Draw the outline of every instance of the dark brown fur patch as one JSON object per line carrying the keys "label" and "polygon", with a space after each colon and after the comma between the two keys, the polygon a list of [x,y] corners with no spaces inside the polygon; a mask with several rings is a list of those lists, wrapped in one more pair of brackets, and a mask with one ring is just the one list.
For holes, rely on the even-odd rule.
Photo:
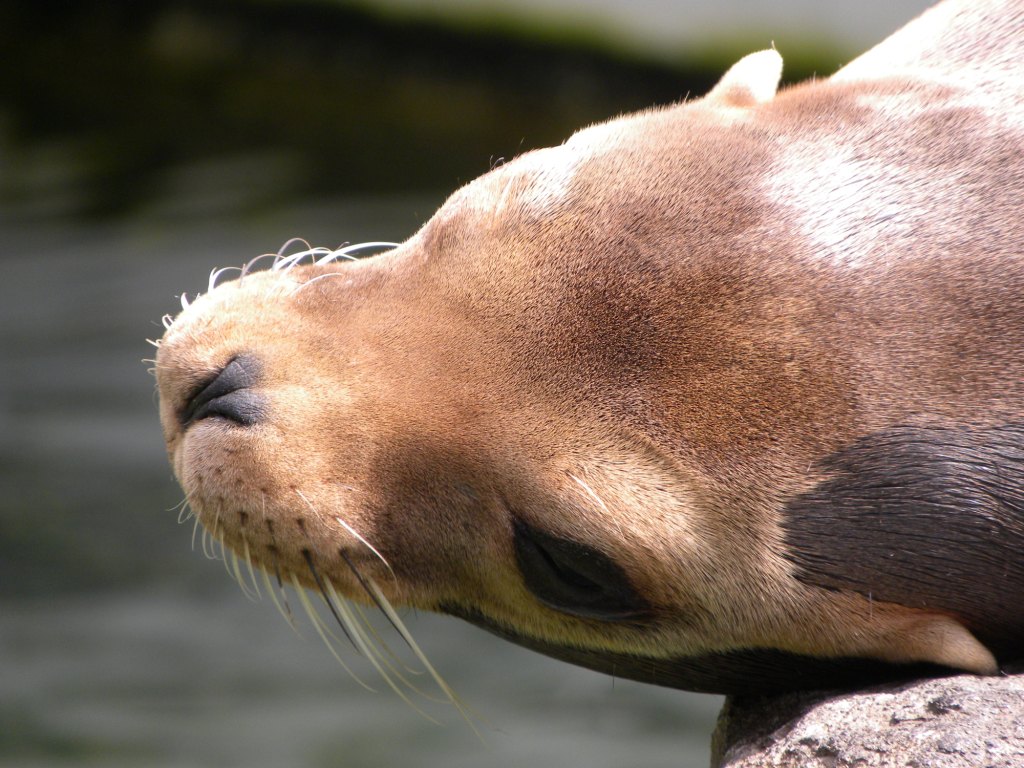
{"label": "dark brown fur patch", "polygon": [[798,577],[806,583],[831,589],[856,591],[871,598],[956,616],[1004,661],[1024,656],[1021,640],[1024,635],[1024,423],[985,428],[903,426],[868,435],[826,461],[823,468],[828,479],[786,505],[784,520],[788,557],[799,567]]}

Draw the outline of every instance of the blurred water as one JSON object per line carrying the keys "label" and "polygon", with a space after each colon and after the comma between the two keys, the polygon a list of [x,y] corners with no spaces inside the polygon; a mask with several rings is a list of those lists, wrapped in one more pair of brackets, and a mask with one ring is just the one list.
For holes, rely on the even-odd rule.
{"label": "blurred water", "polygon": [[266,601],[252,604],[230,583],[221,564],[190,550],[191,527],[178,525],[172,508],[181,498],[166,465],[150,379],[141,360],[154,352],[143,339],[160,335],[159,317],[176,309],[178,293],[201,291],[212,266],[238,264],[299,234],[318,244],[405,237],[435,208],[438,199],[391,199],[378,201],[332,202],[264,214],[206,216],[179,207],[154,210],[129,222],[92,226],[57,220],[26,225],[0,219],[0,638],[0,766],[398,766],[704,766],[708,759],[708,738],[720,700],[616,680],[534,655],[449,618],[408,616],[411,629],[447,680],[485,721],[483,744],[452,711],[433,707],[445,724],[436,727],[389,692],[368,693],[347,677],[307,626],[298,637]]}

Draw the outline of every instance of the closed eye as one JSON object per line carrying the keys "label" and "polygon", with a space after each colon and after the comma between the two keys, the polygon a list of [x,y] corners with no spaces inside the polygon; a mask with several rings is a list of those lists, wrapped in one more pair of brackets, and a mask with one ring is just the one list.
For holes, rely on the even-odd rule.
{"label": "closed eye", "polygon": [[605,621],[622,621],[640,618],[650,613],[650,606],[637,592],[628,579],[623,569],[609,557],[587,545],[554,536],[531,526],[518,519],[514,523],[515,548],[517,563],[527,588],[545,605],[561,612],[585,618],[599,619]]}

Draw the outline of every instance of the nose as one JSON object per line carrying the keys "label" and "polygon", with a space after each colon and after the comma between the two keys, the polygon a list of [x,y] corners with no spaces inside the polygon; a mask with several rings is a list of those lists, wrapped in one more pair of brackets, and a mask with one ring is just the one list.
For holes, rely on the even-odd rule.
{"label": "nose", "polygon": [[178,418],[184,429],[201,420],[216,417],[247,427],[257,424],[266,416],[266,400],[256,389],[262,377],[262,366],[258,358],[248,353],[234,356],[213,378],[202,383],[179,412]]}

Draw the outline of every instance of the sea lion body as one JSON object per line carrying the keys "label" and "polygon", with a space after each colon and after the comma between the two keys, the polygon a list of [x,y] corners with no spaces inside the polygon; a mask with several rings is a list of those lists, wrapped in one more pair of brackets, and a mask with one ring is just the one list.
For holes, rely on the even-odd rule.
{"label": "sea lion body", "polygon": [[524,645],[585,666],[664,685],[730,693],[840,682],[937,665],[988,674],[1024,653],[1024,82],[1024,2],[944,2],[832,77],[775,93],[781,62],[772,50],[745,58],[702,100],[627,116],[578,132],[562,146],[528,153],[461,188],[407,243],[374,258],[254,272],[210,290],[170,324],[156,357],[161,415],[172,466],[200,520],[229,546],[261,568],[368,602],[374,589],[393,602],[458,615]]}

